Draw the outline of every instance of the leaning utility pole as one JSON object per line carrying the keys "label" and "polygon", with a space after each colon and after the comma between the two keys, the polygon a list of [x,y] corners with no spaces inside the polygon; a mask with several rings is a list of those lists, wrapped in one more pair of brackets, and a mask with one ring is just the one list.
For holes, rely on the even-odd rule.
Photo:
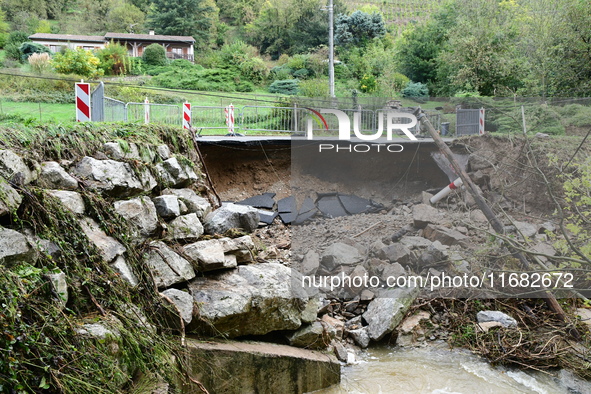
{"label": "leaning utility pole", "polygon": [[334,65],[334,13],[333,0],[329,0],[328,12],[329,16],[329,91],[330,97],[335,97]]}

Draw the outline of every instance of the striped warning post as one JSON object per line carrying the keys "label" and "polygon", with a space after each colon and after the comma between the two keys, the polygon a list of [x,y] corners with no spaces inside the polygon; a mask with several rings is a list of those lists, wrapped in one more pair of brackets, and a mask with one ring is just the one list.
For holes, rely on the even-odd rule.
{"label": "striped warning post", "polygon": [[149,124],[150,122],[150,105],[147,96],[144,102],[144,122],[145,124]]}
{"label": "striped warning post", "polygon": [[187,102],[183,104],[183,118],[182,122],[184,130],[185,129],[190,129],[191,125],[191,120],[192,115],[191,108],[191,104]]}
{"label": "striped warning post", "polygon": [[76,121],[79,122],[91,121],[90,87],[90,83],[75,83],[76,109]]}
{"label": "striped warning post", "polygon": [[231,103],[229,106],[225,108],[226,120],[226,125],[228,126],[228,130],[229,134],[234,134],[234,107]]}
{"label": "striped warning post", "polygon": [[480,109],[479,118],[479,135],[483,135],[485,132],[485,126],[484,128],[485,122],[485,109],[483,108]]}

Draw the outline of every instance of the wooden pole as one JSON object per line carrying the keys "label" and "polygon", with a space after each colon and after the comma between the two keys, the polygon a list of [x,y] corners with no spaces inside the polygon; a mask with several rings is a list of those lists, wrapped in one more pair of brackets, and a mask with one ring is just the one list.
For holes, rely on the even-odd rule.
{"label": "wooden pole", "polygon": [[[420,107],[414,112],[417,116],[417,120],[422,121],[437,146],[449,161],[453,168],[462,180],[467,190],[472,196],[481,210],[484,214],[495,231],[500,234],[504,234],[504,227],[487,203],[476,186],[463,168],[459,165],[450,149],[445,143],[427,118]],[[557,314],[562,321],[566,321],[567,317],[564,311],[552,293],[548,289],[543,289],[542,294],[545,301],[550,309]],[[530,269],[530,265],[524,254],[514,248],[510,245],[508,245],[512,255],[518,259],[524,269]]]}

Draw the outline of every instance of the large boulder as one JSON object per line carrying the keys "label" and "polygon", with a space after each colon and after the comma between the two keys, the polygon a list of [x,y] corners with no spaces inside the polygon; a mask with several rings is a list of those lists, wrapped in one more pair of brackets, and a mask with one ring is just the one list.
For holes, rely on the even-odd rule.
{"label": "large boulder", "polygon": [[30,261],[36,258],[36,252],[30,245],[25,235],[13,230],[4,228],[0,226],[0,263],[10,263],[18,261]]}
{"label": "large boulder", "polygon": [[13,188],[4,179],[0,177],[0,216],[3,216],[9,213],[17,210],[21,203],[22,199],[18,192]]}
{"label": "large boulder", "polygon": [[249,206],[238,205],[230,203],[207,215],[204,223],[206,232],[209,234],[222,234],[231,229],[236,228],[240,228],[248,232],[251,232],[257,228],[260,218],[258,210]]}
{"label": "large boulder", "polygon": [[60,200],[62,205],[73,213],[82,215],[85,211],[85,204],[83,199],[80,193],[74,191],[56,190],[47,190],[48,194]]}
{"label": "large boulder", "polygon": [[213,271],[223,269],[235,268],[237,265],[237,260],[235,256],[229,257],[225,254],[225,250],[221,240],[215,239],[200,241],[184,246],[184,254],[199,266],[199,270],[203,272]]}
{"label": "large boulder", "polygon": [[123,256],[117,256],[116,258],[110,265],[120,276],[124,280],[128,282],[131,286],[136,287],[139,283],[137,278],[132,269],[126,261]]}
{"label": "large boulder", "polygon": [[118,142],[108,142],[103,145],[103,149],[106,156],[114,160],[128,159],[135,160],[141,160],[141,159],[137,145],[133,143],[126,144],[125,148]]}
{"label": "large boulder", "polygon": [[185,324],[189,324],[193,320],[193,315],[194,303],[192,295],[187,292],[172,288],[162,292],[161,294],[168,298],[176,307],[180,313],[181,317]]}
{"label": "large boulder", "polygon": [[203,234],[204,230],[203,226],[195,213],[180,216],[168,223],[168,238],[175,240],[189,241],[198,239]]}
{"label": "large boulder", "polygon": [[416,298],[418,294],[418,288],[395,288],[380,293],[378,298],[374,299],[369,305],[367,310],[362,316],[368,325],[368,332],[370,339],[377,341],[381,340],[395,329],[404,317],[410,306]]}
{"label": "large boulder", "polygon": [[172,187],[181,187],[186,186],[198,180],[198,176],[197,175],[189,164],[181,163],[174,157],[155,165],[165,185]]}
{"label": "large boulder", "polygon": [[293,271],[283,265],[275,263],[257,264],[240,266],[236,269],[206,278],[197,278],[190,282],[189,287],[199,308],[199,313],[194,320],[190,328],[199,333],[213,333],[231,338],[248,335],[262,335],[279,330],[294,330],[300,328],[302,314],[309,299],[307,294],[295,282],[302,282]]}
{"label": "large boulder", "polygon": [[160,241],[155,241],[150,244],[150,249],[145,258],[146,264],[149,268],[158,288],[166,288],[178,283],[182,283],[194,278],[196,274],[191,264],[185,259],[175,252],[164,243]]}
{"label": "large boulder", "polygon": [[186,188],[180,189],[166,189],[160,194],[165,195],[173,195],[177,197],[179,201],[185,204],[188,209],[189,213],[196,213],[199,218],[203,219],[212,211],[212,207],[208,200],[204,198],[197,195],[193,190]]}
{"label": "large boulder", "polygon": [[155,179],[147,169],[141,170],[134,170],[128,163],[111,160],[98,160],[91,157],[84,157],[74,168],[71,172],[75,176],[84,180],[92,187],[97,189],[109,195],[122,197],[133,196],[153,189],[157,184]]}
{"label": "large boulder", "polygon": [[116,201],[114,204],[115,211],[130,223],[138,232],[141,237],[148,237],[154,234],[158,228],[158,220],[154,203],[146,195],[128,200]]}
{"label": "large boulder", "polygon": [[179,201],[177,197],[173,195],[163,195],[154,198],[153,202],[156,208],[156,210],[159,216],[165,219],[171,219],[181,215],[181,211],[180,210]]}
{"label": "large boulder", "polygon": [[126,252],[126,248],[114,238],[109,236],[102,230],[97,222],[90,218],[85,218],[79,222],[83,231],[87,237],[98,249],[105,262],[112,262],[116,257],[121,255]]}
{"label": "large boulder", "polygon": [[21,178],[23,184],[28,184],[37,179],[37,173],[31,171],[20,156],[10,150],[0,150],[0,176],[4,177],[7,180],[13,180],[14,175]]}
{"label": "large boulder", "polygon": [[76,190],[78,187],[78,181],[70,175],[56,162],[51,161],[41,163],[41,172],[38,181],[39,186],[48,189],[71,190]]}
{"label": "large boulder", "polygon": [[296,347],[312,349],[325,349],[328,344],[328,336],[324,337],[324,328],[321,322],[317,321],[309,325],[304,326],[293,333],[287,336],[290,345]]}

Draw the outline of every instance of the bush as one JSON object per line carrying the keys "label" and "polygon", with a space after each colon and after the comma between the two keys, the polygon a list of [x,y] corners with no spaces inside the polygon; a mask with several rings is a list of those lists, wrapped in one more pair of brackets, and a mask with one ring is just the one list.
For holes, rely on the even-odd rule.
{"label": "bush", "polygon": [[51,68],[51,59],[49,53],[34,53],[28,57],[28,62],[35,73],[41,74]]}
{"label": "bush", "polygon": [[6,58],[19,61],[23,61],[22,58],[22,54],[20,51],[20,46],[25,42],[29,41],[27,32],[18,31],[14,31],[9,34],[6,42],[5,49]]}
{"label": "bush", "polygon": [[315,79],[311,79],[300,82],[299,86],[300,94],[306,97],[329,97],[329,91],[328,80],[319,78]]}
{"label": "bush", "polygon": [[379,78],[379,88],[380,92],[387,96],[393,96],[399,93],[402,89],[406,87],[410,81],[408,77],[400,73],[388,70]]}
{"label": "bush", "polygon": [[243,77],[255,83],[259,83],[265,80],[269,76],[269,71],[265,63],[260,57],[254,57],[239,63],[239,69]]}
{"label": "bush", "polygon": [[426,84],[418,82],[414,83],[411,81],[402,91],[403,97],[414,98],[429,98],[429,90]]}
{"label": "bush", "polygon": [[130,62],[127,49],[122,45],[111,42],[102,49],[97,52],[97,56],[100,61],[100,68],[105,75],[125,75],[132,66]]}
{"label": "bush", "polygon": [[286,65],[281,65],[283,66],[276,66],[272,68],[270,73],[273,75],[274,79],[279,80],[291,79],[293,76],[293,70]]}
{"label": "bush", "polygon": [[47,47],[41,44],[30,42],[23,42],[19,48],[21,55],[21,61],[23,62],[27,61],[32,54],[38,54],[45,53],[50,54],[51,52]]}
{"label": "bush", "polygon": [[377,81],[374,75],[369,74],[365,74],[361,79],[359,83],[359,89],[364,93],[372,93],[376,91],[377,89]]}
{"label": "bush", "polygon": [[168,62],[166,55],[166,50],[162,45],[154,43],[155,44],[151,44],[145,48],[142,57],[143,61],[148,65],[159,66],[165,66]]}
{"label": "bush", "polygon": [[202,69],[198,67],[191,69],[173,69],[155,76],[152,80],[157,86],[174,89],[184,89],[208,91],[224,91],[229,92],[238,90],[238,84],[243,89],[249,89],[248,85],[241,85],[240,81],[235,79],[235,73],[229,70],[217,69]]}
{"label": "bush", "polygon": [[293,74],[293,76],[299,79],[306,79],[309,75],[310,73],[308,69],[304,68],[296,70]]}
{"label": "bush", "polygon": [[299,92],[299,80],[295,79],[289,79],[287,80],[276,80],[270,85],[268,89],[270,93],[284,94],[289,95],[297,95]]}
{"label": "bush", "polygon": [[51,63],[57,72],[63,74],[74,74],[89,78],[93,78],[103,74],[103,70],[98,68],[100,60],[89,51],[82,48],[76,48],[76,50],[67,49],[62,53],[56,53]]}

